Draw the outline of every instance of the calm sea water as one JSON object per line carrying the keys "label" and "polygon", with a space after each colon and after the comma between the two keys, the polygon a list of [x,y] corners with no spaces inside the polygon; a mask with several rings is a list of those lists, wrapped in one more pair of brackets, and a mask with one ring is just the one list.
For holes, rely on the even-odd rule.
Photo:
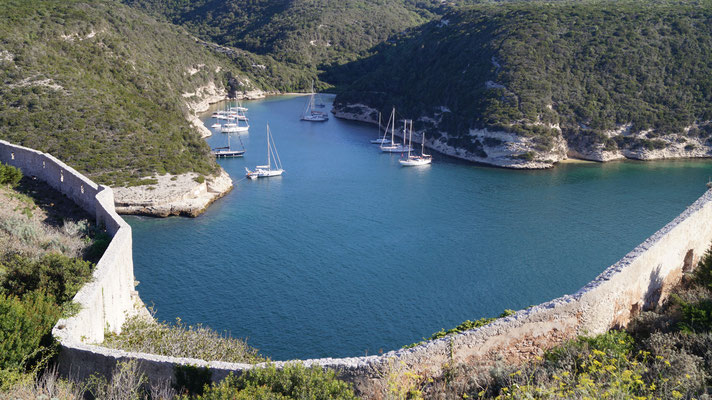
{"label": "calm sea water", "polygon": [[[219,161],[235,182],[235,189],[198,218],[126,218],[133,228],[135,271],[142,300],[156,307],[158,319],[171,321],[178,317],[190,324],[201,323],[242,338],[274,359],[355,356],[396,349],[466,320],[496,315],[506,308],[519,309],[576,291],[673,218],[703,193],[712,167],[709,161],[638,162],[562,165],[547,171],[516,171],[478,166],[436,155],[431,167],[400,168],[396,156],[382,153],[367,140],[376,137],[376,127],[331,118],[327,123],[300,122],[298,117],[304,104],[304,97],[281,97],[249,102],[250,133],[242,136],[247,152],[244,158]],[[243,180],[245,165],[251,168],[266,161],[265,123],[269,123],[286,172],[282,177],[253,181]],[[213,147],[226,144],[226,136],[216,132],[208,141]]]}

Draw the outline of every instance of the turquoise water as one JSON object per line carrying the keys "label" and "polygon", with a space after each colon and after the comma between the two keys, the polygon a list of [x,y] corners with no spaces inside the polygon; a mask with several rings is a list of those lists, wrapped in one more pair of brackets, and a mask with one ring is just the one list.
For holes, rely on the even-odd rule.
{"label": "turquoise water", "polygon": [[[331,118],[327,123],[306,123],[298,120],[305,98],[279,98],[248,102],[251,131],[243,137],[247,152],[244,158],[219,161],[236,183],[235,189],[198,218],[126,218],[133,228],[135,271],[143,301],[156,306],[158,319],[202,323],[243,338],[273,359],[355,356],[392,350],[469,319],[496,315],[506,308],[519,309],[569,293],[573,293],[685,209],[704,192],[712,164],[706,161],[639,162],[563,165],[547,171],[516,171],[479,166],[436,155],[432,167],[401,168],[396,156],[382,153],[367,140],[376,136],[376,127]],[[265,124],[268,120],[286,172],[282,177],[254,181],[242,180],[245,168],[266,162]],[[214,147],[226,143],[225,135],[217,133],[207,141]]]}

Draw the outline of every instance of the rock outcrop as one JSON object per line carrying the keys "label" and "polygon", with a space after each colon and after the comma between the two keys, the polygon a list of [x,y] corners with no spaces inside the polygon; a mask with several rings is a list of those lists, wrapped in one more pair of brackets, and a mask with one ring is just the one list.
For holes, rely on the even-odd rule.
{"label": "rock outcrop", "polygon": [[[413,141],[419,143],[423,130],[427,132],[425,146],[443,154],[470,161],[501,167],[519,169],[536,169],[551,168],[558,162],[571,158],[602,162],[624,159],[647,160],[686,158],[705,158],[712,157],[712,147],[707,136],[691,134],[690,129],[700,129],[696,126],[686,128],[682,133],[651,137],[649,132],[630,133],[630,124],[621,125],[619,129],[606,132],[605,138],[608,142],[586,141],[586,135],[564,135],[559,125],[550,125],[544,126],[554,134],[547,137],[526,136],[500,130],[496,131],[485,129],[470,129],[467,135],[454,135],[439,128],[444,113],[451,111],[442,106],[434,114],[418,118],[419,125],[426,128],[414,132]],[[333,112],[336,118],[378,124],[378,110],[362,103],[335,105]],[[395,135],[402,138],[402,130],[396,128]],[[704,129],[712,123],[706,122],[701,125]]]}
{"label": "rock outcrop", "polygon": [[202,213],[211,203],[228,193],[233,187],[232,180],[221,167],[219,173],[213,176],[201,178],[198,174],[192,173],[174,176],[169,174],[152,177],[158,183],[124,188],[125,187],[114,188],[116,211],[121,214],[147,215],[161,217],[165,217],[173,215],[181,215],[194,217]]}

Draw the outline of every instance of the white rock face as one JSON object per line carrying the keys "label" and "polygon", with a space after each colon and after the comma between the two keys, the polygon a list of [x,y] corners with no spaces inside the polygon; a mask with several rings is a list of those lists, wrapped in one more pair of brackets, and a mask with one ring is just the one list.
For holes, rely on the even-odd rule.
{"label": "white rock face", "polygon": [[7,85],[8,88],[17,88],[31,86],[41,86],[46,87],[53,90],[60,91],[64,91],[64,89],[61,85],[57,84],[51,79],[39,79],[35,80],[34,78],[25,78],[19,82]]}
{"label": "white rock face", "polygon": [[[537,145],[533,139],[502,131],[491,131],[484,129],[482,130],[471,130],[469,134],[472,141],[479,141],[482,145],[482,151],[486,152],[486,157],[464,149],[455,147],[448,144],[449,134],[440,130],[441,137],[437,139],[426,137],[425,146],[441,153],[470,161],[503,167],[521,169],[534,169],[551,168],[555,163],[567,158],[568,147],[561,134],[555,139],[553,147],[550,151],[544,152],[536,150]],[[364,104],[350,104],[345,107],[333,108],[334,115],[338,118],[377,124],[378,111]],[[437,128],[444,113],[451,112],[447,107],[441,106],[433,116],[422,116],[417,120],[428,123]],[[423,131],[414,131],[413,142],[419,142]],[[525,154],[530,152],[534,155],[531,160],[523,158]],[[395,135],[401,138],[401,133],[396,129]],[[548,126],[557,130],[559,126]]]}
{"label": "white rock face", "polygon": [[664,147],[660,149],[649,149],[645,147],[616,149],[616,150],[606,150],[604,144],[597,144],[585,150],[569,149],[569,156],[588,160],[604,162],[614,160],[624,159],[649,160],[684,158],[704,158],[712,156],[710,147],[703,138],[686,136],[692,126],[686,127],[680,134],[669,134],[652,139],[648,139],[646,135],[652,131],[643,131],[636,134],[631,133],[632,123],[620,125],[617,129],[603,132],[607,137],[612,139],[618,137],[628,137],[640,140],[652,140],[664,142]]}
{"label": "white rock face", "polygon": [[221,167],[219,172],[214,176],[206,177],[204,181],[200,183],[196,181],[198,174],[192,173],[174,176],[169,174],[151,177],[158,180],[157,184],[137,186],[128,188],[122,187],[113,188],[115,199],[116,211],[121,214],[136,214],[158,216],[163,217],[173,215],[179,215],[196,216],[203,212],[207,206],[230,191],[233,186],[231,178]]}
{"label": "white rock face", "polygon": [[8,51],[4,50],[0,50],[0,61],[13,61],[14,59],[14,55]]}
{"label": "white rock face", "polygon": [[[348,109],[336,108],[332,109],[335,117],[345,119],[358,121],[377,124],[378,122],[377,118],[378,112],[377,110],[367,106],[363,104],[349,104]],[[373,115],[376,115],[375,120]]]}
{"label": "white rock face", "polygon": [[[615,129],[603,132],[606,137],[611,139],[622,136],[640,140],[658,141],[665,145],[661,149],[649,149],[643,146],[611,150],[606,150],[604,144],[593,144],[584,149],[570,146],[561,134],[561,128],[557,125],[547,125],[540,122],[535,125],[541,125],[559,132],[553,139],[553,145],[548,151],[541,151],[534,138],[503,131],[471,130],[469,136],[473,144],[478,141],[482,144],[481,150],[486,156],[480,152],[452,146],[447,143],[451,136],[446,132],[438,130],[441,136],[437,138],[426,138],[426,147],[451,156],[471,161],[503,167],[521,169],[533,169],[550,168],[560,161],[571,158],[603,162],[624,159],[651,160],[681,158],[712,158],[712,149],[705,138],[691,137],[686,135],[693,126],[685,128],[680,134],[670,134],[650,139],[645,136],[652,131],[646,131],[631,134],[632,123],[622,124]],[[366,105],[358,103],[333,108],[333,114],[339,118],[377,124],[378,111]],[[418,121],[428,124],[437,130],[442,118],[443,113],[452,111],[441,105],[433,114],[419,117]],[[414,132],[414,142],[420,141],[420,132]],[[582,129],[591,129],[582,125]],[[400,132],[396,132],[396,136],[400,136]],[[712,123],[708,121],[701,125]]]}

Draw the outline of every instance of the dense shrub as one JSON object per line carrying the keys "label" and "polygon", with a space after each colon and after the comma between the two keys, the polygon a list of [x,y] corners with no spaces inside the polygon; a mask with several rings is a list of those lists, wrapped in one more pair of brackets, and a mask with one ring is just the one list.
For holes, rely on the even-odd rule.
{"label": "dense shrub", "polygon": [[[712,118],[712,65],[706,62],[712,43],[712,8],[708,2],[678,1],[504,1],[500,2],[474,1],[474,5],[450,8],[439,20],[429,22],[379,45],[372,56],[331,70],[330,74],[351,73],[352,81],[336,98],[335,107],[360,103],[385,112],[395,105],[404,118],[430,117],[440,123],[423,126],[429,137],[436,137],[438,131],[446,131],[451,139],[468,138],[472,128],[504,129],[521,135],[540,138],[561,135],[548,126],[559,125],[571,148],[589,150],[597,143],[607,148],[658,150],[667,146],[666,141],[655,139],[667,134],[685,135],[687,126],[704,125]],[[628,123],[632,134],[647,132],[648,138],[638,139],[633,135],[608,135]],[[549,148],[545,143],[537,143],[537,152]]]}
{"label": "dense shrub", "polygon": [[28,293],[38,290],[43,290],[54,298],[60,305],[72,299],[81,286],[91,278],[93,263],[79,259],[66,257],[60,254],[49,254],[36,261],[17,255],[11,257],[6,261],[2,263],[6,271],[5,280],[2,284],[3,291],[18,296],[23,296]]}
{"label": "dense shrub", "polygon": [[61,311],[55,302],[53,297],[39,291],[25,294],[22,298],[12,295],[0,294],[0,370],[17,370],[24,368],[38,348],[43,337],[48,334],[59,316]]}
{"label": "dense shrub", "polygon": [[283,369],[277,369],[274,365],[248,370],[238,377],[231,375],[218,384],[206,387],[203,395],[196,398],[207,400],[230,399],[303,399],[320,400],[337,399],[341,400],[356,399],[355,394],[348,384],[337,379],[334,371],[330,370],[325,371],[317,366],[309,368],[297,363],[285,365]]}
{"label": "dense shrub", "polygon": [[14,187],[18,184],[22,177],[22,173],[18,168],[0,163],[0,184],[6,184]]}

